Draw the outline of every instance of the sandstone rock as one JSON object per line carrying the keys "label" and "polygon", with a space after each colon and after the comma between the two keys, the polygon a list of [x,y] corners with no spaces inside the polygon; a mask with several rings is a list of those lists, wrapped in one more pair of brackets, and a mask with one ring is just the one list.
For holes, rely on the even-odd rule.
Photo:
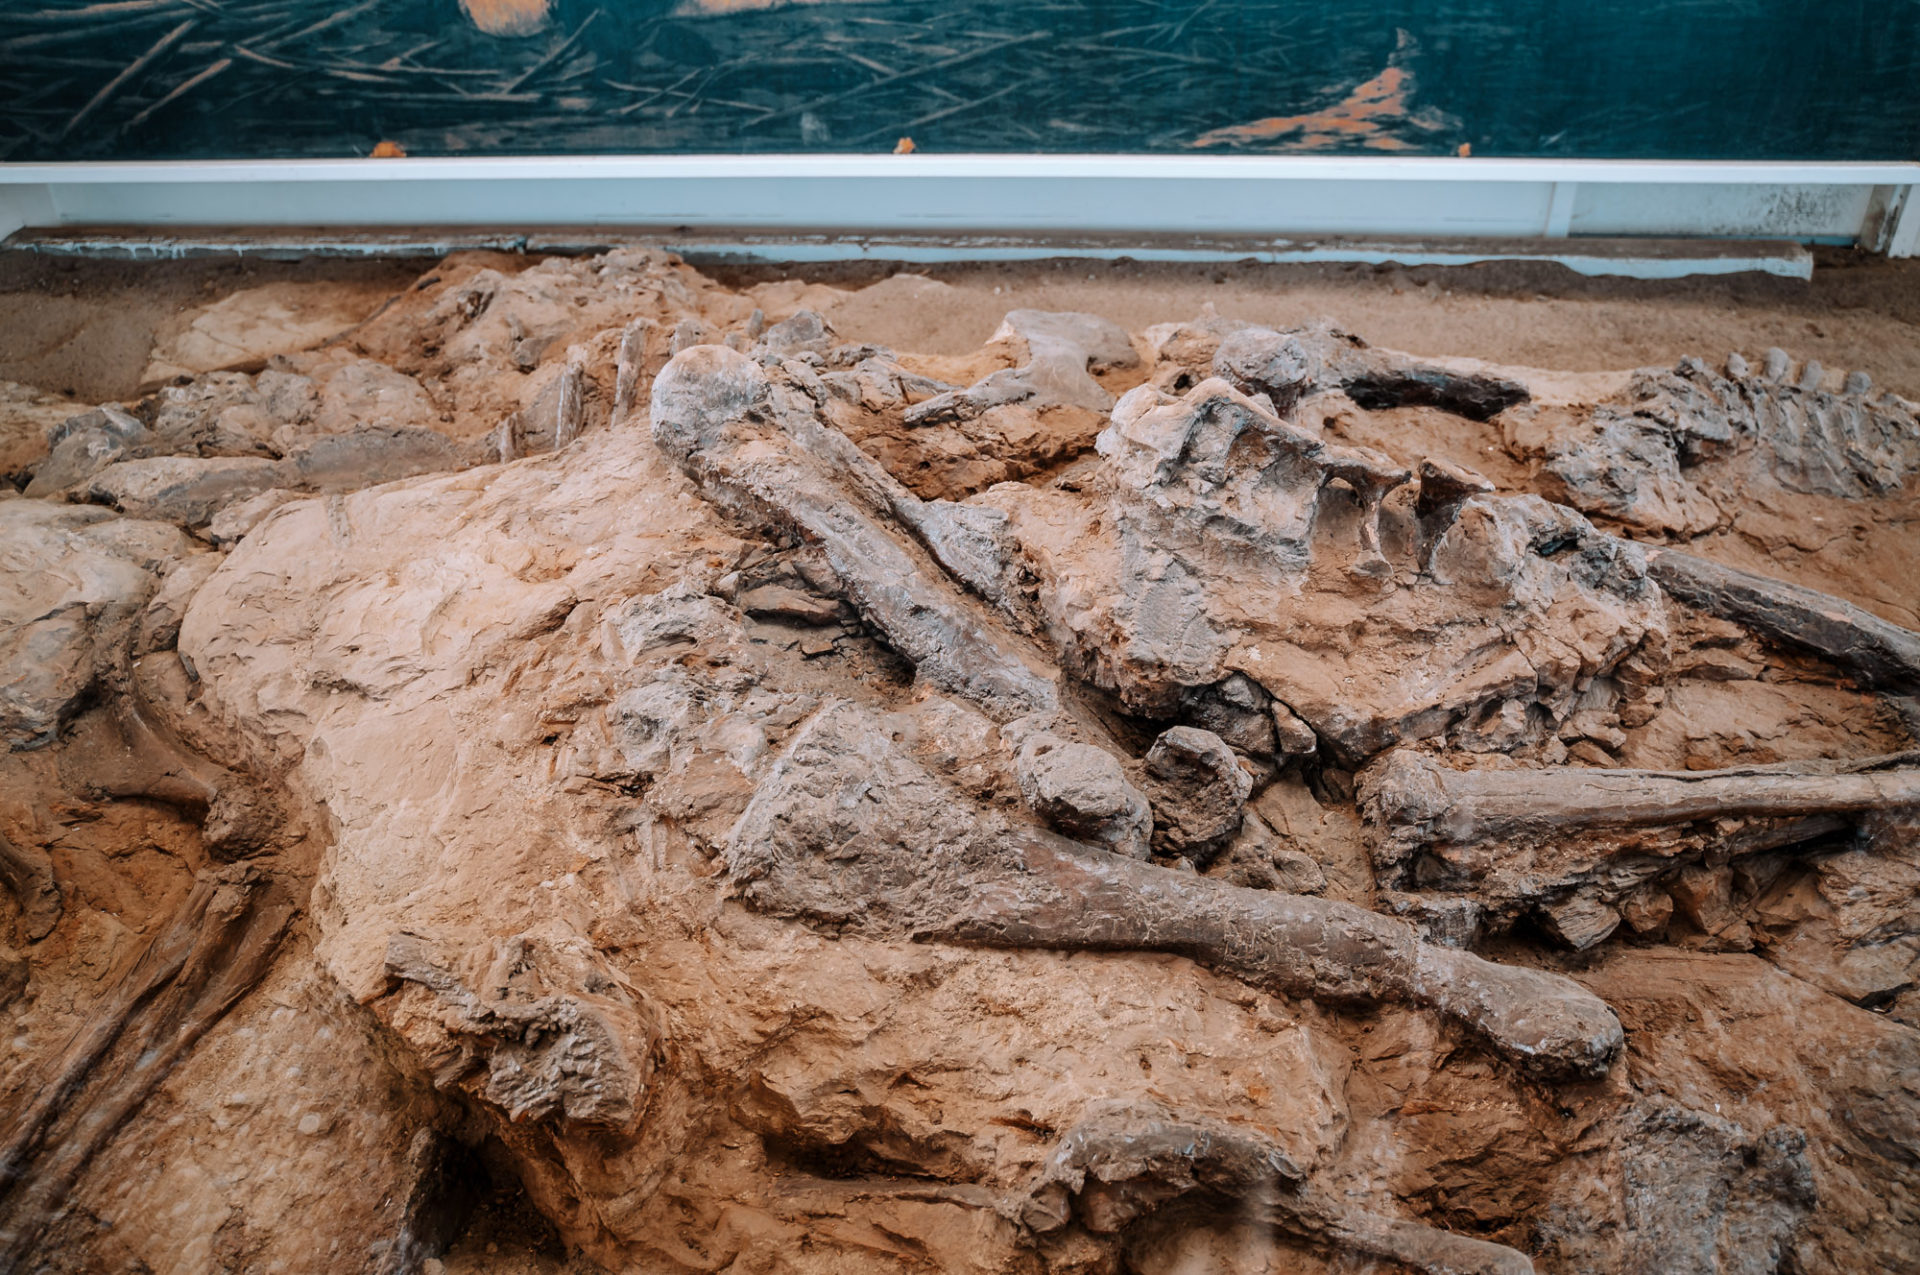
{"label": "sandstone rock", "polygon": [[193,313],[184,330],[154,349],[141,380],[147,384],[238,366],[319,344],[364,318],[369,308],[356,297],[323,285],[282,284],[238,290]]}

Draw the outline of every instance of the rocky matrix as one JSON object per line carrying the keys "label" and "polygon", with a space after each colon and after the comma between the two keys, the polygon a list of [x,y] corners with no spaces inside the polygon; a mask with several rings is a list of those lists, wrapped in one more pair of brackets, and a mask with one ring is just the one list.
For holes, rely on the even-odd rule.
{"label": "rocky matrix", "polygon": [[1777,351],[1580,377],[1397,354],[1310,316],[1284,332],[1206,314],[1130,333],[1096,315],[1019,310],[965,359],[842,342],[823,287],[722,288],[667,255],[627,250],[580,261],[454,257],[344,335],[297,334],[263,355],[211,318],[160,368],[162,386],[137,402],[84,405],[16,386],[0,398],[0,928],[0,1269],[66,1272],[1854,1272],[1920,1270],[1920,633],[1916,405]]}

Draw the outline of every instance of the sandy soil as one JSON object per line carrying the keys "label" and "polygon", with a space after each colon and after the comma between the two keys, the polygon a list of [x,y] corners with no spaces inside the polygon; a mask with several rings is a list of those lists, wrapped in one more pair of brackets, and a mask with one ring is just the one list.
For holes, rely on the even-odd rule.
{"label": "sandy soil", "polygon": [[[1282,325],[1328,315],[1377,344],[1428,355],[1464,355],[1504,363],[1581,372],[1668,362],[1688,353],[1715,359],[1734,349],[1756,354],[1773,344],[1832,368],[1865,368],[1885,388],[1920,398],[1920,262],[1897,262],[1836,250],[1822,252],[1811,282],[1752,275],[1659,282],[1584,278],[1556,266],[1508,263],[1462,268],[1223,265],[1069,261],[947,266],[702,267],[707,273],[734,287],[790,279],[863,289],[903,270],[948,285],[937,305],[926,305],[925,287],[904,279],[846,300],[830,314],[843,336],[933,354],[965,354],[980,346],[1010,307],[1087,310],[1132,329],[1192,315],[1210,302],[1224,315]],[[433,263],[416,260],[366,262],[314,259],[295,262],[213,259],[146,263],[67,260],[0,251],[0,376],[94,401],[133,395],[152,346],[172,336],[193,309],[237,289],[281,281],[334,284],[370,313]]]}

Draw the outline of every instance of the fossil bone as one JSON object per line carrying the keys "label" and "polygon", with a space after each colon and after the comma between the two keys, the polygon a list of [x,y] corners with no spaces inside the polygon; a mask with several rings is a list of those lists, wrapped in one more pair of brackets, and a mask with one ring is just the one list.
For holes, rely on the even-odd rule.
{"label": "fossil bone", "polygon": [[799,730],[734,827],[725,852],[730,871],[747,900],[774,913],[864,932],[1007,947],[1163,951],[1181,954],[1268,990],[1360,1004],[1389,1000],[1425,1005],[1466,1026],[1524,1069],[1551,1077],[1603,1075],[1622,1046],[1619,1023],[1603,1003],[1565,978],[1422,943],[1411,925],[1338,902],[1255,890],[1157,867],[1033,830],[1010,828],[981,819],[920,766],[893,751],[885,731],[857,706],[830,704]]}
{"label": "fossil bone", "polygon": [[44,1072],[43,1084],[0,1136],[0,1253],[10,1268],[26,1259],[52,1212],[61,1205],[90,1158],[139,1107],[195,1044],[263,975],[296,909],[288,891],[271,876],[249,865],[234,865],[201,876],[178,914],[156,937]]}
{"label": "fossil bone", "polygon": [[1758,853],[1831,835],[1881,811],[1920,807],[1920,752],[1842,762],[1794,763],[1699,772],[1587,769],[1455,770],[1400,749],[1375,762],[1360,778],[1361,803],[1370,823],[1375,865],[1387,881],[1411,889],[1468,893],[1487,909],[1489,920],[1508,922],[1538,907],[1574,947],[1597,941],[1619,921],[1595,910],[1617,908],[1642,885],[1715,851],[1724,856]]}
{"label": "fossil bone", "polygon": [[747,517],[818,545],[848,589],[849,598],[933,684],[968,695],[1004,720],[1059,707],[1055,682],[1014,639],[977,613],[939,571],[882,519],[895,516],[930,538],[933,551],[949,564],[957,560],[955,535],[945,535],[934,510],[907,492],[841,435],[814,419],[810,406],[785,401],[794,391],[771,385],[756,363],[724,347],[694,346],[675,356],[656,382],[652,402],[653,434],[660,446],[709,491]]}
{"label": "fossil bone", "polygon": [[1742,625],[1771,640],[1823,655],[1872,686],[1909,690],[1920,686],[1920,634],[1879,618],[1857,606],[1827,594],[1707,560],[1678,550],[1649,550],[1648,571],[1669,594],[1697,608]]}

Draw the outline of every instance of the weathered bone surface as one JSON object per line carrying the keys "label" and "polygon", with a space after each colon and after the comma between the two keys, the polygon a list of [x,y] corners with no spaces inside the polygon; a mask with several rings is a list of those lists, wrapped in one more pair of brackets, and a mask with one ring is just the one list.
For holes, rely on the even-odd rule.
{"label": "weathered bone surface", "polygon": [[1334,326],[1203,317],[1132,334],[1098,316],[1018,310],[973,354],[909,350],[917,311],[959,292],[908,276],[859,294],[790,279],[729,290],[656,252],[582,258],[455,256],[335,342],[98,407],[31,395],[32,446],[0,452],[14,496],[0,495],[0,1017],[0,1264],[12,1270],[583,1274],[1170,1275],[1177,1271],[1901,1271],[1920,1244],[1920,765],[1915,750],[1910,406],[1779,354],[1727,372],[1562,374],[1379,351]]}
{"label": "weathered bone surface", "polygon": [[1567,943],[1583,949],[1604,938],[1620,923],[1619,906],[1651,881],[1671,877],[1713,852],[1723,861],[1823,841],[1884,813],[1920,809],[1920,752],[1839,763],[1789,763],[1733,770],[1670,773],[1634,770],[1453,770],[1411,752],[1395,751],[1361,776],[1361,801],[1373,830],[1374,865],[1386,881],[1402,889],[1469,893],[1490,921],[1507,924],[1535,910]]}
{"label": "weathered bone surface", "polygon": [[1818,653],[1869,685],[1908,690],[1920,688],[1920,634],[1889,622],[1843,599],[1673,550],[1656,550],[1649,554],[1649,572],[1668,593],[1700,609],[1742,625],[1764,637],[1787,646]]}
{"label": "weathered bone surface", "polygon": [[1894,495],[1920,467],[1920,427],[1911,406],[1889,396],[1870,399],[1871,379],[1854,373],[1837,393],[1824,389],[1818,362],[1808,362],[1798,383],[1785,383],[1790,361],[1778,351],[1758,376],[1736,355],[1723,377],[1696,358],[1683,359],[1674,371],[1640,371],[1610,400],[1571,420],[1520,424],[1514,435],[1522,450],[1539,453],[1558,486],[1552,492],[1585,512],[1644,530],[1686,537],[1698,535],[1734,518],[1762,490],[1855,500]]}
{"label": "weathered bone surface", "polygon": [[1665,641],[1664,605],[1638,550],[1601,535],[1576,514],[1533,498],[1464,494],[1460,479],[1435,471],[1425,514],[1386,498],[1412,476],[1380,453],[1331,444],[1215,379],[1176,400],[1145,386],[1123,398],[1099,443],[1108,463],[1077,491],[989,491],[975,502],[1002,509],[1039,585],[1039,607],[1069,672],[1117,695],[1131,712],[1167,718],[1194,694],[1239,676],[1302,721],[1346,759],[1363,759],[1398,741],[1428,737],[1504,704],[1539,704],[1557,716],[1569,710],[1580,686]]}
{"label": "weathered bone surface", "polygon": [[1421,944],[1410,926],[1335,902],[1239,889],[963,814],[950,791],[914,763],[893,753],[880,722],[849,704],[832,704],[802,727],[762,783],[728,840],[728,866],[750,900],[771,911],[857,931],[1002,945],[1175,951],[1277,992],[1352,1002],[1404,1000],[1433,1007],[1484,1035],[1496,1049],[1543,1076],[1603,1075],[1622,1045],[1618,1026],[1604,1005],[1563,979]]}
{"label": "weathered bone surface", "polygon": [[[884,519],[898,511],[926,509],[837,434],[813,419],[791,390],[776,389],[749,359],[719,347],[701,346],[679,354],[661,375],[653,397],[653,434],[664,450],[728,504],[772,529],[787,531],[820,546],[856,604],[935,685],[966,693],[1000,716],[1014,717],[1058,707],[1053,680],[934,570],[919,546],[906,542]],[[956,545],[936,535],[926,547],[954,561]],[[924,533],[932,528],[930,516],[912,527]]]}

